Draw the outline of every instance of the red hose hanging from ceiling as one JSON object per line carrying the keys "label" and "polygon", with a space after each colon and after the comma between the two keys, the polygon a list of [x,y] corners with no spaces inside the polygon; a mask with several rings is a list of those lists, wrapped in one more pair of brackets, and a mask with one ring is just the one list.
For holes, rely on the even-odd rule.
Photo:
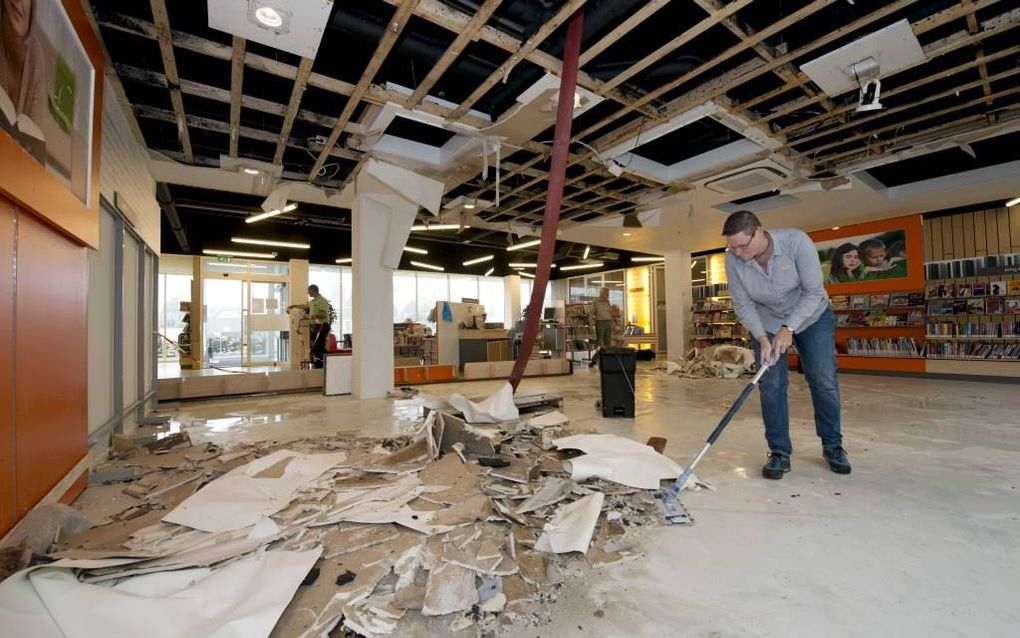
{"label": "red hose hanging from ceiling", "polygon": [[583,9],[579,9],[570,19],[566,36],[553,144],[547,193],[536,274],[518,357],[509,380],[515,392],[519,384],[534,346],[545,293],[550,274],[561,208],[569,150],[583,22]]}

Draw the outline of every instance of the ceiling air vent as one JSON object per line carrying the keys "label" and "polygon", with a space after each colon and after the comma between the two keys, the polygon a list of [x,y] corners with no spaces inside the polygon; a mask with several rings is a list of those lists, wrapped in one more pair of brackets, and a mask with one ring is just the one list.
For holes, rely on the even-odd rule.
{"label": "ceiling air vent", "polygon": [[754,190],[759,191],[779,186],[788,178],[786,174],[774,168],[759,166],[740,170],[704,181],[704,187],[727,196]]}

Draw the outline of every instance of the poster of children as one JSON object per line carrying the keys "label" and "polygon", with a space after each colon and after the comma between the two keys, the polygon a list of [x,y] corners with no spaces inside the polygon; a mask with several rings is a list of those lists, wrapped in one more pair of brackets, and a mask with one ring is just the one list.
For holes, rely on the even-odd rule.
{"label": "poster of children", "polygon": [[0,0],[0,132],[10,135],[20,146],[87,205],[89,192],[95,71],[60,0]]}
{"label": "poster of children", "polygon": [[876,234],[860,235],[816,243],[826,284],[850,283],[869,280],[902,278],[907,276],[907,268],[905,230],[895,229]]}

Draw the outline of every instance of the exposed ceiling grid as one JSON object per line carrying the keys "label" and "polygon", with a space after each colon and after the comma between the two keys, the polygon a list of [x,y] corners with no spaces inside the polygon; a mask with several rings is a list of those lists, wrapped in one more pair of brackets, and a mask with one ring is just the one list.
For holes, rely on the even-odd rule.
{"label": "exposed ceiling grid", "polygon": [[169,18],[164,0],[150,0],[151,8],[154,17],[155,33],[159,45],[174,111],[174,119],[185,158],[189,163],[193,161],[193,152],[187,126],[185,113],[180,88],[180,83],[174,55]]}

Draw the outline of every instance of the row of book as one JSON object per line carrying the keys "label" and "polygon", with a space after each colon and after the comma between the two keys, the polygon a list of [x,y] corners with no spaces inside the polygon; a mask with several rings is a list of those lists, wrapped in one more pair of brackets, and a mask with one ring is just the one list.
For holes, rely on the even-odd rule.
{"label": "row of book", "polygon": [[926,285],[925,295],[927,299],[962,298],[991,296],[992,297],[1013,296],[1020,295],[1020,279],[1007,280],[968,282],[930,283]]}
{"label": "row of book", "polygon": [[720,311],[705,311],[695,313],[694,320],[699,323],[707,323],[725,321],[736,321],[737,319],[735,313],[731,310],[724,310]]}
{"label": "row of book", "polygon": [[692,296],[694,300],[699,300],[711,297],[729,296],[728,284],[722,283],[718,284],[696,285],[692,286]]}
{"label": "row of book", "polygon": [[965,277],[976,277],[989,272],[1020,272],[1020,253],[1012,253],[988,256],[930,262],[925,264],[925,280],[959,279]]}
{"label": "row of book", "polygon": [[927,311],[929,315],[949,315],[958,314],[981,315],[1004,314],[1020,314],[1020,297],[1007,297],[1003,298],[995,297],[962,298],[943,301],[933,301],[928,303]]}
{"label": "row of book", "polygon": [[923,306],[925,302],[924,296],[920,293],[904,293],[883,293],[867,295],[832,295],[831,300],[834,310],[846,310],[874,308]]}
{"label": "row of book", "polygon": [[994,343],[939,341],[928,341],[926,345],[926,357],[931,358],[958,359],[975,359],[1020,360],[1020,343]]}
{"label": "row of book", "polygon": [[1020,321],[1012,322],[968,322],[964,323],[946,322],[928,322],[925,333],[930,336],[973,337],[1020,337]]}
{"label": "row of book", "polygon": [[697,325],[695,328],[695,336],[699,337],[718,338],[747,338],[747,331],[740,325]]}
{"label": "row of book", "polygon": [[925,313],[920,310],[912,310],[907,313],[886,313],[880,310],[876,311],[865,310],[861,311],[836,314],[836,327],[883,327],[906,326],[919,326],[925,323]]}
{"label": "row of book", "polygon": [[732,300],[729,298],[724,298],[720,299],[706,299],[695,301],[693,305],[693,312],[705,312],[718,310],[729,311],[733,310]]}
{"label": "row of book", "polygon": [[887,356],[918,357],[922,356],[923,344],[919,344],[915,339],[901,337],[899,338],[875,338],[865,339],[851,338],[846,341],[847,354],[857,356]]}

